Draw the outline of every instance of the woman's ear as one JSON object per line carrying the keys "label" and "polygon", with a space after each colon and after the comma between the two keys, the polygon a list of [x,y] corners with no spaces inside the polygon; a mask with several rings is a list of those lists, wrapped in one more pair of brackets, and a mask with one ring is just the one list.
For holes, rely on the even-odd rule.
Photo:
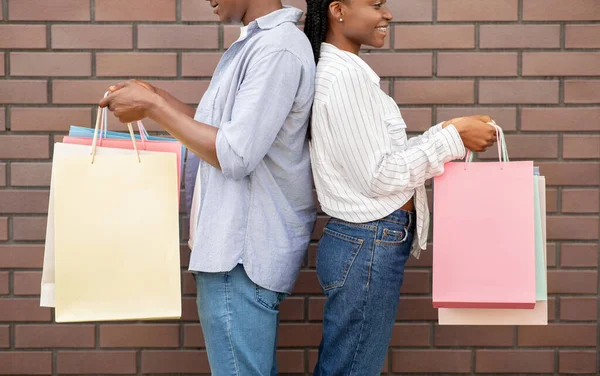
{"label": "woman's ear", "polygon": [[329,12],[332,18],[337,21],[343,22],[345,4],[344,4],[340,1],[333,1],[329,6]]}

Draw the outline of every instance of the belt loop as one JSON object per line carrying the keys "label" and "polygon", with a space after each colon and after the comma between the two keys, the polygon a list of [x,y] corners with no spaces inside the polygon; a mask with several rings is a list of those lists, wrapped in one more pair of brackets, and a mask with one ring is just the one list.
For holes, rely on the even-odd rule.
{"label": "belt loop", "polygon": [[410,229],[411,229],[413,219],[411,218],[413,218],[413,214],[412,212],[408,212],[408,224],[407,228]]}

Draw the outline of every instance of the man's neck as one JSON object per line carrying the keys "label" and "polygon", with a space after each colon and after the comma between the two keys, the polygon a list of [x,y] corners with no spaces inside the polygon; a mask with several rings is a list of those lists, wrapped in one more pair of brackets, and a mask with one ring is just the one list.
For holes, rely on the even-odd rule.
{"label": "man's neck", "polygon": [[282,9],[283,5],[281,0],[251,0],[251,4],[248,9],[242,21],[245,26],[246,26],[253,21],[259,18],[267,15],[275,11]]}

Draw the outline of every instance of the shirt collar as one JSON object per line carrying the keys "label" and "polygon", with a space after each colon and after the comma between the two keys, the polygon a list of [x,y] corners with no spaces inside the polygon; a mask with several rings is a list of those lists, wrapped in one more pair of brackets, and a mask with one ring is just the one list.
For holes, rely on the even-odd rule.
{"label": "shirt collar", "polygon": [[295,23],[299,21],[304,13],[301,10],[290,6],[283,6],[283,8],[266,15],[257,19],[249,24],[249,29],[253,29],[257,27],[264,30],[272,29],[286,22],[291,22]]}
{"label": "shirt collar", "polygon": [[347,51],[342,50],[335,46],[331,44],[323,42],[321,48],[321,53],[329,53],[334,54],[344,59],[350,59],[361,68],[374,83],[379,84],[381,80],[375,71],[361,58],[357,55]]}

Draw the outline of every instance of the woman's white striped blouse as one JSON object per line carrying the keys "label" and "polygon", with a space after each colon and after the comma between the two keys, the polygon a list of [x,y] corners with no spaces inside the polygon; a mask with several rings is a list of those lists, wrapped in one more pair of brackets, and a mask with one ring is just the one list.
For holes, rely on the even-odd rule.
{"label": "woman's white striped blouse", "polygon": [[456,128],[451,124],[442,130],[442,124],[436,125],[420,136],[407,139],[405,122],[395,101],[380,89],[380,78],[359,56],[341,50],[331,44],[323,43],[317,71],[316,89],[312,121],[311,159],[316,188],[320,204],[326,214],[349,222],[358,223],[378,220],[400,208],[414,196],[417,213],[417,232],[412,249],[413,256],[419,257],[421,250],[426,248],[429,225],[429,212],[424,184],[426,180],[443,173],[445,162],[465,157],[465,148]]}

